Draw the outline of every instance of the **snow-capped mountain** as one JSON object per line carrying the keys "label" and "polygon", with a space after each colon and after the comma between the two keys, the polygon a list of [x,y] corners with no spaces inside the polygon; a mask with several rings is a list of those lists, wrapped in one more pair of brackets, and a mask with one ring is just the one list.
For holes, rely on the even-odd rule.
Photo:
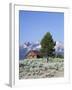
{"label": "snow-capped mountain", "polygon": [[[39,42],[34,42],[36,43],[30,42],[25,42],[24,44],[19,47],[19,53],[20,59],[24,59],[25,55],[31,50],[35,50],[39,51],[41,48],[41,46]],[[55,53],[58,54],[63,55],[64,53],[64,44],[61,42],[57,41],[55,47]]]}
{"label": "snow-capped mountain", "polygon": [[[41,46],[39,42],[34,43],[32,42],[26,42],[23,44],[23,48],[27,48],[29,52],[29,50],[38,50],[42,47]],[[64,50],[64,44],[62,42],[58,41],[57,40],[55,47],[55,51],[58,52],[63,52]]]}
{"label": "snow-capped mountain", "polygon": [[37,43],[30,42],[26,42],[23,44],[23,48],[27,48],[29,52],[29,50],[39,50],[41,47],[40,43],[36,42]]}
{"label": "snow-capped mountain", "polygon": [[28,48],[31,44],[30,42],[25,42],[23,45],[24,48]]}
{"label": "snow-capped mountain", "polygon": [[57,52],[63,52],[64,50],[64,44],[61,42],[57,41],[56,43],[55,50]]}
{"label": "snow-capped mountain", "polygon": [[35,50],[39,51],[41,47],[40,43],[36,42],[35,43],[31,42],[26,42],[22,45],[20,45],[19,50],[19,58],[20,60],[25,58],[26,54],[31,50]]}
{"label": "snow-capped mountain", "polygon": [[64,55],[64,44],[61,42],[57,41],[56,43],[55,50],[56,55]]}

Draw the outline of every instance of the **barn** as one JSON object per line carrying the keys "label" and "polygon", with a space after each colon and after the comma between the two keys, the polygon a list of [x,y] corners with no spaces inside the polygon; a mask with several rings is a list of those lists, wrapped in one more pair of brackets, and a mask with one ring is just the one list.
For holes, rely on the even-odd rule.
{"label": "barn", "polygon": [[26,56],[27,59],[33,59],[40,58],[40,52],[35,50],[32,50],[28,52]]}

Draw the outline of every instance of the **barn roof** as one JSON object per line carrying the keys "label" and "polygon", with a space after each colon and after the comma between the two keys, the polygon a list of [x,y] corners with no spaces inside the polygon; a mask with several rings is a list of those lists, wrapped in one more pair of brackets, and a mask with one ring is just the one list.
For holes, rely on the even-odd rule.
{"label": "barn roof", "polygon": [[31,52],[33,52],[38,55],[40,54],[40,51],[35,50],[31,50],[25,55],[27,55]]}

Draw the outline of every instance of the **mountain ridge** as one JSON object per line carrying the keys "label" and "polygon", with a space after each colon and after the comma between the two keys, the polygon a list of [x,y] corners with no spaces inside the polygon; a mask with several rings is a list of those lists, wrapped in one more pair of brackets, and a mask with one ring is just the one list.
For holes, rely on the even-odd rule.
{"label": "mountain ridge", "polygon": [[[32,43],[34,42],[25,42],[24,44],[19,46],[19,59],[23,59],[24,59],[24,56],[31,50],[35,50],[39,51],[41,47],[40,42]],[[55,52],[56,54],[60,54],[63,55],[64,53],[64,43],[60,41],[56,41],[56,44],[54,48],[55,48]],[[22,57],[23,57],[23,58],[22,58]]]}

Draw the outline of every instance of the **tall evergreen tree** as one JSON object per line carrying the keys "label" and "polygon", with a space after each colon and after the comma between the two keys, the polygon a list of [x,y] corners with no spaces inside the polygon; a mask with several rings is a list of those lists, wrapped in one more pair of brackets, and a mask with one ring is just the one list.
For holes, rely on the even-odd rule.
{"label": "tall evergreen tree", "polygon": [[52,57],[54,54],[55,49],[54,48],[55,44],[56,44],[53,39],[51,34],[49,33],[51,32],[47,32],[44,36],[41,41],[41,52],[43,55],[44,56]]}

